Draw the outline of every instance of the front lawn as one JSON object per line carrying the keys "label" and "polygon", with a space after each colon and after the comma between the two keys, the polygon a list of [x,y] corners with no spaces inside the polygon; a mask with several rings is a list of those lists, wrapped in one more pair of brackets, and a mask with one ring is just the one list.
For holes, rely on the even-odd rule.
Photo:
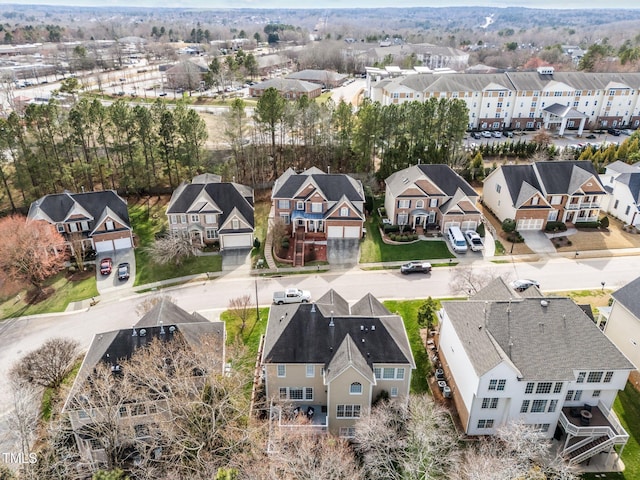
{"label": "front lawn", "polygon": [[269,307],[259,308],[259,314],[260,318],[258,322],[255,321],[256,317],[255,304],[248,313],[244,331],[241,334],[241,318],[233,313],[230,309],[221,313],[220,320],[225,322],[227,335],[227,343],[231,344],[238,341],[248,347],[252,359],[255,358],[258,352],[260,339],[266,330],[267,321],[270,309]]}
{"label": "front lawn", "polygon": [[399,245],[390,245],[383,242],[378,227],[378,219],[377,215],[372,215],[366,222],[367,235],[361,245],[361,252],[360,263],[368,263],[435,259],[454,258],[444,241],[421,241]]}
{"label": "front lawn", "polygon": [[271,206],[269,199],[264,201],[256,201],[254,211],[254,237],[260,241],[260,248],[254,248],[251,253],[252,257],[252,262],[254,266],[258,259],[264,259],[264,246],[266,241],[267,235],[268,217]]}

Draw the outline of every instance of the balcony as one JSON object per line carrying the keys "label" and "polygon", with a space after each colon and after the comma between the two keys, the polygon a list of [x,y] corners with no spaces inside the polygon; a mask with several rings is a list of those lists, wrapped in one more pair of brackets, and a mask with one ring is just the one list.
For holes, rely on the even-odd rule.
{"label": "balcony", "polygon": [[596,209],[600,209],[600,205],[599,202],[595,202],[591,203],[587,202],[582,202],[584,203],[574,203],[576,204],[570,203],[565,205],[565,209],[574,211],[575,210]]}
{"label": "balcony", "polygon": [[310,430],[319,433],[326,433],[328,429],[327,416],[327,405],[322,405],[272,404],[270,408],[270,417],[271,421],[277,421],[278,426],[282,429],[299,430]]}
{"label": "balcony", "polygon": [[[606,409],[600,401],[597,406],[592,407],[587,416],[585,412],[585,407],[563,407],[560,416],[560,424],[567,435],[562,452],[568,458],[571,463],[578,464],[602,452],[613,451],[614,445],[625,445],[630,437],[621,425],[613,412]],[[619,453],[622,454],[622,448]]]}

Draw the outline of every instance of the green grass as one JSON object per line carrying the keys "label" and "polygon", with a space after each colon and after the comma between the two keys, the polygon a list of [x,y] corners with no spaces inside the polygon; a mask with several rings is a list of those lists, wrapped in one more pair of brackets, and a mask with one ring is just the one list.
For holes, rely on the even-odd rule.
{"label": "green grass", "polygon": [[254,307],[250,309],[246,323],[244,332],[240,333],[241,325],[241,319],[229,310],[223,311],[219,318],[225,322],[227,335],[227,343],[231,344],[238,340],[248,347],[249,351],[253,359],[257,354],[259,346],[260,338],[265,332],[269,313],[269,307],[259,308],[259,321],[256,323],[256,312]]}
{"label": "green grass", "polygon": [[61,312],[65,311],[69,303],[87,299],[98,295],[96,284],[95,274],[88,278],[83,280],[71,282],[66,277],[66,270],[51,278],[45,283],[45,287],[50,287],[54,289],[54,293],[48,298],[36,304],[28,304],[24,301],[27,291],[20,292],[19,299],[16,297],[9,299],[0,305],[0,314],[2,319],[31,315],[48,313]]}
{"label": "green grass", "polygon": [[269,201],[263,201],[259,202],[256,202],[254,210],[254,237],[260,241],[260,248],[254,248],[251,253],[253,266],[260,259],[264,259],[264,247],[267,235],[268,219],[268,215],[270,210],[271,204]]}
{"label": "green grass", "polygon": [[495,255],[505,255],[506,251],[505,248],[499,240],[494,240],[495,244]]}
{"label": "green grass", "polygon": [[614,473],[602,474],[598,477],[593,474],[584,474],[583,478],[589,480],[594,480],[597,478],[635,480],[640,479],[640,392],[637,391],[630,382],[627,382],[625,389],[619,393],[614,403],[614,410],[622,425],[630,436],[629,440],[624,449],[622,456],[622,460],[625,465],[625,471],[621,473]]}
{"label": "green grass", "polygon": [[40,414],[42,419],[46,421],[49,421],[53,412],[54,404],[59,398],[60,390],[62,387],[71,386],[75,379],[82,364],[82,358],[76,361],[71,369],[62,382],[61,387],[57,388],[51,388],[49,387],[44,390],[41,402]]}
{"label": "green grass", "polygon": [[444,241],[421,241],[400,245],[391,245],[383,243],[378,226],[378,219],[377,214],[372,216],[366,221],[367,235],[361,246],[361,254],[360,263],[367,263],[432,259],[453,258]]}
{"label": "green grass", "polygon": [[[427,350],[420,336],[420,326],[418,325],[417,316],[418,310],[425,301],[425,299],[402,301],[387,301],[383,302],[385,306],[390,312],[399,314],[403,318],[416,365],[416,370],[412,373],[411,384],[411,392],[417,394],[429,392],[428,380],[428,376],[431,370],[431,364]],[[440,308],[440,303],[436,299],[437,308]]]}

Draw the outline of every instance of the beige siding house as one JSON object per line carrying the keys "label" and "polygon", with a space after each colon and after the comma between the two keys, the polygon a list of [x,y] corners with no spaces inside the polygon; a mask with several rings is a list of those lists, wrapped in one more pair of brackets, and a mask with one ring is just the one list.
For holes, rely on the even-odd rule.
{"label": "beige siding house", "polygon": [[604,327],[604,333],[627,357],[634,365],[636,370],[640,369],[640,294],[640,276],[612,294],[613,302]]}
{"label": "beige siding house", "polygon": [[272,407],[272,418],[279,418],[281,428],[292,428],[291,421],[297,414],[306,415],[312,428],[344,437],[353,437],[356,420],[370,409],[372,402],[384,396],[399,401],[407,402],[412,371],[415,365],[402,318],[389,312],[380,302],[369,294],[351,307],[336,291],[331,290],[313,304],[275,305],[271,307],[264,345],[262,360],[265,375],[266,395]]}

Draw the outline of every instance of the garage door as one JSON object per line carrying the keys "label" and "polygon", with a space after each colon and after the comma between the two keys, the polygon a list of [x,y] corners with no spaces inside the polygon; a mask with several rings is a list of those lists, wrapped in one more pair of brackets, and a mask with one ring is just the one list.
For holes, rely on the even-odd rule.
{"label": "garage door", "polygon": [[344,229],[344,238],[360,238],[361,234],[361,232],[360,227],[354,226],[345,226]]}
{"label": "garage door", "polygon": [[541,230],[543,225],[543,219],[535,219],[522,219],[518,220],[517,225],[517,230]]}
{"label": "garage door", "polygon": [[460,222],[446,222],[444,225],[444,232],[447,232],[449,228],[453,226],[457,226],[460,227]]}
{"label": "garage door", "polygon": [[328,226],[327,235],[328,238],[343,238],[343,227],[341,226]]}
{"label": "garage door", "polygon": [[97,253],[107,252],[112,251],[114,250],[113,243],[111,240],[107,240],[103,241],[95,242],[95,249]]}
{"label": "garage door", "polygon": [[128,237],[126,238],[116,239],[112,242],[114,242],[114,246],[116,250],[120,249],[131,248],[132,246],[131,239],[132,238]]}
{"label": "garage door", "polygon": [[238,234],[236,235],[223,235],[221,239],[222,243],[222,248],[248,248],[252,247],[252,234]]}
{"label": "garage door", "polygon": [[461,229],[463,232],[468,230],[472,230],[475,231],[477,227],[477,221],[464,221],[463,223],[462,221]]}

